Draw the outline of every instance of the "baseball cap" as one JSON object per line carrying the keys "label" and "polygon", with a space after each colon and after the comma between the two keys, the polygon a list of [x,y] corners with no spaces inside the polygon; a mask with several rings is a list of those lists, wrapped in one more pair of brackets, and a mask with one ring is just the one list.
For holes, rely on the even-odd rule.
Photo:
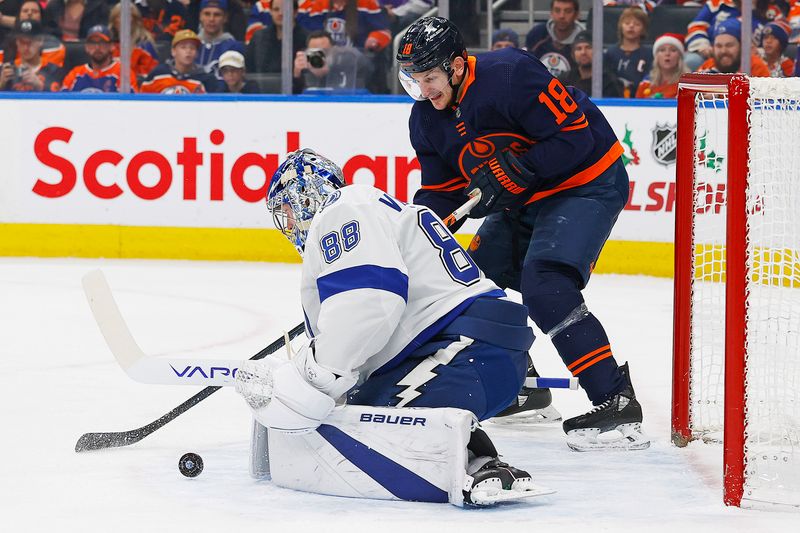
{"label": "baseball cap", "polygon": [[201,0],[200,5],[200,9],[201,11],[206,8],[217,8],[227,12],[228,8],[228,0]]}
{"label": "baseball cap", "polygon": [[40,22],[33,20],[18,20],[15,25],[14,32],[15,36],[20,36],[35,37],[40,36],[43,32],[42,27]]}
{"label": "baseball cap", "polygon": [[171,44],[173,48],[179,43],[183,41],[190,40],[194,41],[197,47],[201,46],[201,41],[198,36],[193,30],[188,29],[184,29],[176,32]]}
{"label": "baseball cap", "polygon": [[245,69],[245,59],[243,55],[237,51],[233,50],[229,50],[221,55],[219,60],[218,67],[220,69],[227,67],[231,67],[239,69]]}
{"label": "baseball cap", "polygon": [[111,33],[107,25],[95,25],[90,28],[87,33],[86,40],[88,41],[93,39],[91,38],[98,38],[103,41],[110,42],[112,41]]}
{"label": "baseball cap", "polygon": [[519,48],[519,35],[513,29],[507,28],[502,28],[495,31],[492,36],[492,44],[499,42],[511,42],[515,48]]}

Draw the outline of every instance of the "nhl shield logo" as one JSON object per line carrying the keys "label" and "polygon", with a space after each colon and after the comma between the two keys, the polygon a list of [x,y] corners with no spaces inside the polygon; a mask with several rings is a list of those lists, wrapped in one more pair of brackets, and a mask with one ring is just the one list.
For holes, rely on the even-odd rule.
{"label": "nhl shield logo", "polygon": [[652,145],[652,154],[655,160],[662,165],[667,166],[675,163],[676,159],[677,145],[677,129],[675,125],[667,124],[657,124],[652,131],[653,138]]}

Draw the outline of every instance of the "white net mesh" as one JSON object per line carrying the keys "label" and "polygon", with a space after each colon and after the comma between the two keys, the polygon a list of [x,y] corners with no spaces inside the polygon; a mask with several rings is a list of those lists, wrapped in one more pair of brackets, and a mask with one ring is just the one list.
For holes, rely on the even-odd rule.
{"label": "white net mesh", "polygon": [[746,360],[745,499],[775,503],[800,505],[800,80],[765,80],[752,79],[750,98],[750,143],[747,200],[748,253],[747,264],[750,275],[747,285]]}
{"label": "white net mesh", "polygon": [[727,94],[699,93],[696,100],[694,169],[695,168],[693,233],[694,239],[694,265],[692,290],[690,419],[693,435],[707,440],[721,441],[724,417],[724,370],[725,252],[726,211],[725,207],[727,158]]}
{"label": "white net mesh", "polygon": [[[748,230],[747,253],[748,271],[746,313],[745,472],[744,501],[800,505],[800,80],[751,79],[750,100],[749,166],[746,221]],[[698,94],[696,102],[695,167],[694,265],[692,295],[690,420],[693,433],[707,440],[721,439],[724,417],[725,267],[725,207],[727,163],[727,95]]]}

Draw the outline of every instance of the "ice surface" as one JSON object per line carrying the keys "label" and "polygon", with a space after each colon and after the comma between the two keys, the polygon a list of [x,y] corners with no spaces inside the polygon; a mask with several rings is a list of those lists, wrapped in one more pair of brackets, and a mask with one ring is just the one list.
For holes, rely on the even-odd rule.
{"label": "ice surface", "polygon": [[[644,428],[655,441],[649,450],[629,453],[571,453],[558,425],[521,430],[485,425],[508,462],[531,471],[538,483],[559,490],[555,495],[489,509],[465,510],[446,505],[356,500],[300,493],[251,480],[246,470],[250,419],[247,407],[230,389],[222,390],[138,444],[125,448],[77,454],[72,449],[83,432],[129,430],[154,420],[196,392],[195,388],[140,385],[129,380],[114,362],[92,318],[80,287],[81,276],[93,268],[102,267],[133,333],[146,353],[248,358],[302,319],[298,296],[299,266],[246,263],[0,259],[0,459],[0,531],[295,531],[334,532],[443,531],[501,533],[507,525],[514,531],[704,531],[798,531],[800,515],[726,508],[721,502],[721,448],[697,443],[682,451],[669,445],[671,322],[671,280],[641,277],[595,276],[586,292],[588,306],[606,325],[618,361],[629,360],[634,384],[645,411]],[[533,349],[541,375],[567,376],[547,338],[540,333]],[[555,404],[568,417],[590,407],[582,391],[555,391]],[[204,458],[205,471],[196,479],[182,478],[177,469],[178,458],[189,450]]]}

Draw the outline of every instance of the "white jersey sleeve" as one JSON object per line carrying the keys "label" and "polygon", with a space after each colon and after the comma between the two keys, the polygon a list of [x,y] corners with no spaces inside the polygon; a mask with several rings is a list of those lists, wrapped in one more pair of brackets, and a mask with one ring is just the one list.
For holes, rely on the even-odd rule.
{"label": "white jersey sleeve", "polygon": [[338,375],[358,373],[362,379],[387,364],[396,364],[442,329],[476,298],[487,294],[505,296],[476,266],[438,217],[425,207],[404,204],[375,188],[364,185],[350,185],[336,192],[314,218],[305,244],[301,296],[310,334],[315,337],[315,356],[318,363]]}

